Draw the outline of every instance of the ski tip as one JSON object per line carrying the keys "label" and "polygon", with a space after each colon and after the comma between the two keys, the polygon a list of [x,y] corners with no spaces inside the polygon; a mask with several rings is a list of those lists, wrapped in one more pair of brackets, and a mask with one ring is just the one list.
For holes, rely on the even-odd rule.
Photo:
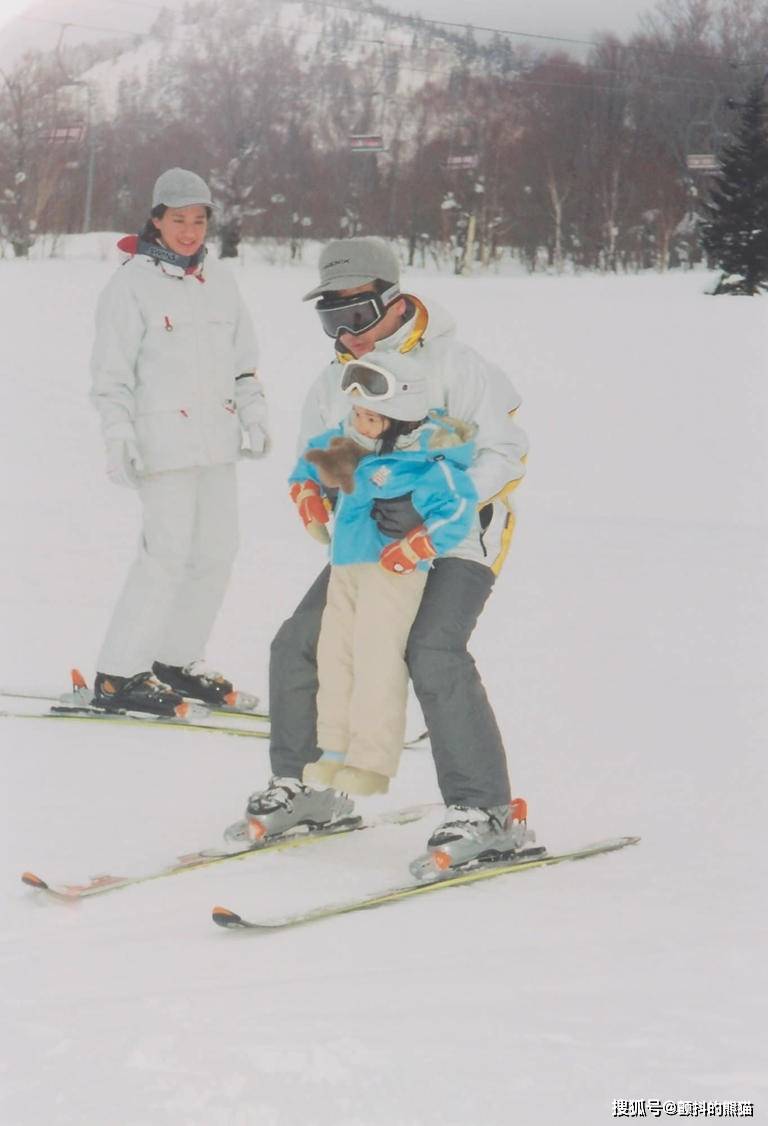
{"label": "ski tip", "polygon": [[215,906],[212,911],[212,916],[213,922],[222,927],[227,928],[241,926],[243,925],[243,919],[236,913],[222,906]]}
{"label": "ski tip", "polygon": [[22,882],[31,887],[41,890],[49,890],[49,885],[43,880],[32,872],[26,871],[21,875]]}

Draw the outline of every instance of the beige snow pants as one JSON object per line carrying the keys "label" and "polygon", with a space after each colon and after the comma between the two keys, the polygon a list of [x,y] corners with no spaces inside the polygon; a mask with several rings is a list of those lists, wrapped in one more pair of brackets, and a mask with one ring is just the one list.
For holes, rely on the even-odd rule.
{"label": "beige snow pants", "polygon": [[411,627],[418,611],[427,577],[427,571],[416,571],[406,575],[393,574],[374,562],[332,567],[318,646],[318,745],[322,750],[346,754],[346,764],[392,777],[396,774],[405,736],[406,710],[409,675],[404,655]]}

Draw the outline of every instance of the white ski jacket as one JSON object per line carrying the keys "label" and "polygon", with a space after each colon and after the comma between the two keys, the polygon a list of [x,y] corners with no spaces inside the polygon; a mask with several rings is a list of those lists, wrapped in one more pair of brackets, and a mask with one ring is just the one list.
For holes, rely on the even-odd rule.
{"label": "white ski jacket", "polygon": [[[476,455],[469,474],[478,493],[480,516],[470,536],[446,555],[485,563],[498,573],[505,558],[514,527],[514,513],[510,494],[525,474],[525,458],[528,447],[525,432],[514,422],[514,414],[522,400],[500,367],[488,361],[469,346],[456,340],[454,323],[446,311],[432,304],[428,311],[422,302],[409,295],[415,313],[395,334],[378,342],[369,357],[386,365],[386,352],[408,353],[423,369],[430,390],[430,409],[445,409],[450,417],[476,424]],[[305,451],[311,437],[340,424],[349,411],[349,398],[340,388],[341,370],[347,358],[339,356],[328,365],[310,388],[303,407],[298,446],[299,456]]]}
{"label": "white ski jacket", "polygon": [[255,373],[258,353],[252,322],[229,270],[207,257],[200,273],[188,273],[136,253],[116,272],[101,294],[96,313],[96,336],[92,356],[92,399],[100,414],[105,441],[136,442],[145,474],[233,462],[243,454],[242,429],[249,433],[253,454],[262,453],[267,441],[267,413],[263,389]]}

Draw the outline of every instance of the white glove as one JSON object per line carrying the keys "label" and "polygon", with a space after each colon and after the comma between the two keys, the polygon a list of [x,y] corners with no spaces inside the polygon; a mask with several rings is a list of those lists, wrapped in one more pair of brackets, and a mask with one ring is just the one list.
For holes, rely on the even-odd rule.
{"label": "white glove", "polygon": [[271,441],[268,434],[265,431],[258,423],[253,423],[247,430],[249,445],[242,448],[241,452],[244,457],[253,458],[260,458],[264,456],[269,452],[271,445]]}
{"label": "white glove", "polygon": [[118,486],[136,488],[139,482],[139,478],[143,471],[143,463],[135,441],[128,439],[113,439],[106,442],[107,476],[112,483]]}

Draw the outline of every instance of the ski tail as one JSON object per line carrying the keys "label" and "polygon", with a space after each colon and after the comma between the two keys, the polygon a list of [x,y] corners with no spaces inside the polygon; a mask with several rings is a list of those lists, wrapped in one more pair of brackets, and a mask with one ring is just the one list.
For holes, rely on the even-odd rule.
{"label": "ski tail", "polygon": [[49,891],[51,890],[48,884],[41,878],[28,870],[21,874],[21,879],[25,884],[38,890]]}
{"label": "ski tail", "polygon": [[83,690],[88,691],[88,684],[82,672],[77,668],[72,668],[70,671],[70,675],[73,691]]}
{"label": "ski tail", "polygon": [[230,929],[247,928],[248,924],[236,913],[224,907],[217,906],[213,908],[212,915],[214,922],[221,927]]}

